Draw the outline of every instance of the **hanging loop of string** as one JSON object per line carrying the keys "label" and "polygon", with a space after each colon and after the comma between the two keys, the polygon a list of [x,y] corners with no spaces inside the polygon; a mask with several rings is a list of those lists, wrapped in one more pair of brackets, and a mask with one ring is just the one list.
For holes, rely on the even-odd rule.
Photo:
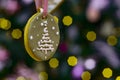
{"label": "hanging loop of string", "polygon": [[[47,16],[48,11],[47,13],[48,10],[48,0],[35,0],[36,10],[42,12],[43,14],[43,18],[46,18]],[[43,9],[43,13],[40,9],[40,8]]]}

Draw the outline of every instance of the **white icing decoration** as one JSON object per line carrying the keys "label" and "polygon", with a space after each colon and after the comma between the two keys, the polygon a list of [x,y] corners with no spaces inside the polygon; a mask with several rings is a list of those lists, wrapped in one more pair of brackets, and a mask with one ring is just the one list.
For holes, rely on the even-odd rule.
{"label": "white icing decoration", "polygon": [[33,36],[30,36],[31,41],[33,38]]}
{"label": "white icing decoration", "polygon": [[44,34],[41,35],[43,35],[41,40],[39,42],[38,40],[38,45],[37,50],[39,50],[45,53],[46,55],[48,52],[49,51],[53,52],[54,50],[53,43],[52,45],[53,41],[50,39],[47,27],[46,26],[43,30]]}
{"label": "white icing decoration", "polygon": [[40,17],[37,17],[37,21],[39,18]]}
{"label": "white icing decoration", "polygon": [[58,44],[55,45],[58,46]]}
{"label": "white icing decoration", "polygon": [[55,27],[53,25],[52,30],[55,30]]}
{"label": "white icing decoration", "polygon": [[42,26],[45,24],[41,23],[41,27]]}
{"label": "white icing decoration", "polygon": [[47,21],[43,21],[43,23],[41,23],[41,27],[42,26],[46,27],[48,23]]}
{"label": "white icing decoration", "polygon": [[34,29],[36,26],[33,26]]}
{"label": "white icing decoration", "polygon": [[36,49],[33,49],[33,53],[35,50]]}
{"label": "white icing decoration", "polygon": [[39,36],[39,34],[36,35]]}
{"label": "white icing decoration", "polygon": [[53,19],[50,20],[53,21]]}
{"label": "white icing decoration", "polygon": [[48,32],[47,27],[44,28],[44,29],[45,34],[46,33]]}
{"label": "white icing decoration", "polygon": [[45,56],[45,59],[47,59],[47,56]]}
{"label": "white icing decoration", "polygon": [[56,35],[59,35],[59,32],[56,32]]}

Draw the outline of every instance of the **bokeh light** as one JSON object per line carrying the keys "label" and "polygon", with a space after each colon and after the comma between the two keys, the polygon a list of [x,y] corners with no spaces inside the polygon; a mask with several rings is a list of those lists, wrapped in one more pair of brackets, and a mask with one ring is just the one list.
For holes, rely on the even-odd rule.
{"label": "bokeh light", "polygon": [[68,47],[69,47],[68,51],[69,49],[70,54],[74,55],[78,55],[81,54],[82,50],[81,46],[80,46],[77,44],[73,45],[69,45]]}
{"label": "bokeh light", "polygon": [[22,31],[19,29],[14,29],[11,34],[14,39],[20,39],[22,36]]}
{"label": "bokeh light", "polygon": [[[44,10],[40,8],[46,5],[44,5],[44,0],[4,0],[0,0],[0,80],[41,80],[84,80],[120,80],[120,73],[119,75],[120,69],[120,41],[120,5],[120,0],[48,0],[48,14],[52,14],[52,15],[54,19],[51,19],[52,22],[53,20],[57,23],[58,23],[61,35],[60,36],[60,43],[58,44],[54,44],[53,42],[53,45],[59,45],[58,49],[56,51],[57,55],[56,53],[50,60],[46,61],[37,62],[27,55],[24,47],[23,30],[24,29],[26,24],[30,17],[36,13],[40,13]],[[56,38],[51,33],[51,29],[48,24],[49,29],[48,30],[49,34],[52,38]],[[41,6],[40,1],[43,1]],[[35,19],[35,24],[37,20]],[[107,70],[107,67],[111,67],[109,68]],[[39,30],[36,32],[39,33]],[[47,19],[42,20],[43,21]]]}
{"label": "bokeh light", "polygon": [[22,76],[21,76],[16,79],[17,80],[27,80]]}
{"label": "bokeh light", "polygon": [[57,58],[52,58],[51,60],[50,58],[49,64],[51,68],[57,68],[59,66],[59,62]]}
{"label": "bokeh light", "polygon": [[113,72],[112,71],[110,68],[104,68],[104,71],[103,69],[102,73],[105,78],[109,78],[112,77]]}
{"label": "bokeh light", "polygon": [[80,78],[81,74],[82,74],[84,69],[82,65],[78,64],[73,68],[72,73],[73,77],[76,78]]}
{"label": "bokeh light", "polygon": [[39,76],[39,80],[48,80],[48,74],[45,72],[40,72]]}
{"label": "bokeh light", "polygon": [[15,69],[15,74],[16,72],[19,76],[23,76],[27,79],[36,80],[38,80],[39,77],[37,72],[36,72],[27,66],[23,63],[18,63]]}
{"label": "bokeh light", "polygon": [[30,4],[34,1],[32,0],[21,0],[24,1],[22,2],[26,4]]}
{"label": "bokeh light", "polygon": [[62,42],[59,44],[59,48],[62,53],[67,53],[68,49],[68,45],[64,42]]}
{"label": "bokeh light", "polygon": [[69,40],[74,41],[78,38],[78,36],[79,30],[76,25],[71,25],[67,30],[67,36]]}
{"label": "bokeh light", "polygon": [[118,76],[117,75],[116,80],[120,80],[120,76]]}
{"label": "bokeh light", "polygon": [[59,23],[59,20],[57,16],[54,16],[54,20],[58,23]]}
{"label": "bokeh light", "polygon": [[100,33],[101,35],[106,37],[111,35],[115,33],[114,26],[113,22],[110,20],[108,20],[104,22],[101,26]]}
{"label": "bokeh light", "polygon": [[8,20],[4,18],[1,18],[0,21],[0,28],[6,30],[10,29],[11,27],[11,22]]}
{"label": "bokeh light", "polygon": [[89,41],[95,41],[96,39],[96,33],[93,31],[89,31],[86,36]]}
{"label": "bokeh light", "polygon": [[117,38],[114,36],[112,35],[107,38],[107,43],[112,46],[115,46],[117,43]]}
{"label": "bokeh light", "polygon": [[77,59],[75,56],[70,56],[67,61],[68,63],[68,65],[73,66],[77,65],[78,60]]}
{"label": "bokeh light", "polygon": [[108,5],[109,1],[107,0],[89,0],[91,1],[89,7],[92,7],[98,10],[100,10],[105,9]]}
{"label": "bokeh light", "polygon": [[99,10],[96,9],[91,7],[90,9],[89,7],[86,13],[87,19],[91,22],[97,22],[99,19],[101,14],[100,14]]}
{"label": "bokeh light", "polygon": [[46,70],[44,62],[35,62],[34,65],[34,67],[33,67],[35,71],[35,72],[39,73]]}
{"label": "bokeh light", "polygon": [[8,50],[0,46],[0,61],[5,61],[9,59],[9,52],[7,51]]}
{"label": "bokeh light", "polygon": [[93,59],[87,59],[84,64],[86,69],[91,70],[95,68],[96,64],[95,60]]}
{"label": "bokeh light", "polygon": [[81,77],[82,79],[83,80],[90,80],[91,78],[91,73],[87,71],[86,71],[84,72],[83,72]]}
{"label": "bokeh light", "polygon": [[15,14],[20,8],[20,6],[17,0],[0,0],[0,8],[2,8],[5,12],[6,14],[11,15]]}
{"label": "bokeh light", "polygon": [[63,20],[62,20],[64,25],[69,26],[71,25],[73,21],[71,16],[64,16]]}

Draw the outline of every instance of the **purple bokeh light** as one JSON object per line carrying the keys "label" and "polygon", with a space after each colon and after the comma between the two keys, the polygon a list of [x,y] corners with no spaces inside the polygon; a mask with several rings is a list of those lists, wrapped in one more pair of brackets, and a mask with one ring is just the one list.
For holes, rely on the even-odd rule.
{"label": "purple bokeh light", "polygon": [[80,78],[80,77],[82,74],[84,70],[83,66],[82,66],[79,64],[75,66],[72,71],[72,74],[74,78]]}

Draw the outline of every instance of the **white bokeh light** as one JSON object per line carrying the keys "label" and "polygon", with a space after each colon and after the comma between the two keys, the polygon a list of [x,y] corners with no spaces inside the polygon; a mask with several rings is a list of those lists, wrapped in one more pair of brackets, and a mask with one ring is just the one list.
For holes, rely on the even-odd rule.
{"label": "white bokeh light", "polygon": [[85,68],[91,70],[95,68],[96,64],[95,60],[93,59],[87,59],[84,64]]}
{"label": "white bokeh light", "polygon": [[26,4],[30,4],[35,0],[21,0]]}

